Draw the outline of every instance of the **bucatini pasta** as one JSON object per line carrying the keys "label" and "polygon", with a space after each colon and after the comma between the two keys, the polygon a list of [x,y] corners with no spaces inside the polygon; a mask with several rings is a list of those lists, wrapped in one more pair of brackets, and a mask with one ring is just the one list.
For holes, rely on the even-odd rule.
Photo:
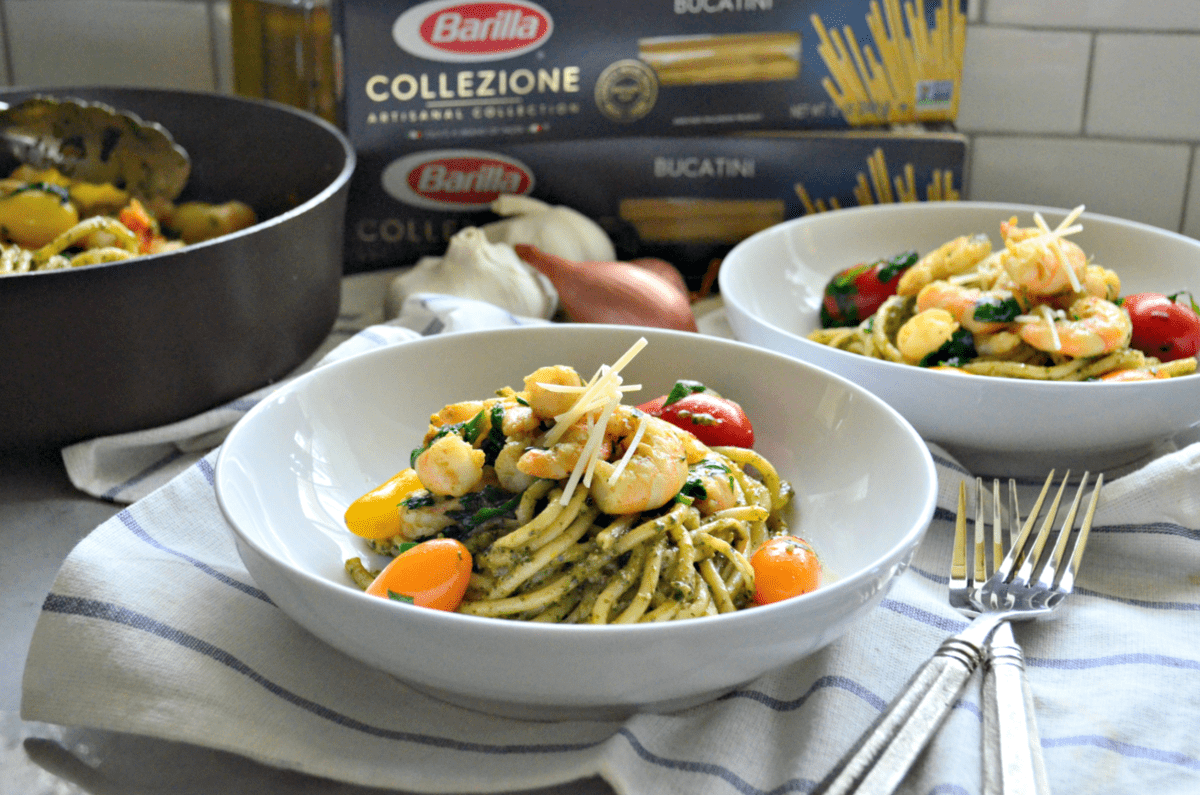
{"label": "bucatini pasta", "polygon": [[971,374],[1042,380],[1079,381],[1099,379],[1135,380],[1194,374],[1197,360],[1192,356],[1165,362],[1130,347],[1133,328],[1128,312],[1118,304],[1121,280],[1115,272],[1091,261],[1068,237],[1082,230],[1080,205],[1052,230],[1037,212],[1032,227],[1020,227],[1015,216],[999,224],[1004,247],[994,252],[987,234],[964,235],[947,242],[912,265],[900,275],[895,295],[886,299],[872,315],[856,325],[819,329],[809,334],[810,340],[858,354],[908,364],[949,369]]}
{"label": "bucatini pasta", "polygon": [[[623,385],[619,373],[643,344],[643,338],[611,366],[604,366],[586,383],[570,366],[545,366],[526,377],[524,390],[500,389],[494,398],[448,405],[434,415],[421,448],[413,452],[412,467],[393,480],[409,482],[399,499],[398,523],[370,542],[375,552],[394,556],[406,545],[435,536],[459,539],[470,552],[475,566],[458,611],[474,615],[543,622],[624,623],[672,620],[734,611],[750,604],[755,592],[755,572],[749,559],[771,538],[789,535],[784,513],[793,492],[768,461],[749,448],[708,447],[684,429],[622,403],[622,393],[639,387]],[[349,575],[365,590],[377,577],[356,557],[345,564]],[[347,525],[365,537],[381,533],[356,528],[348,510]]]}
{"label": "bucatini pasta", "polygon": [[111,183],[97,184],[71,179],[52,168],[40,170],[24,164],[0,182],[0,275],[76,267],[169,251],[253,225],[257,221],[254,211],[243,202],[233,201],[218,205],[200,202],[173,203],[161,200],[147,205]]}

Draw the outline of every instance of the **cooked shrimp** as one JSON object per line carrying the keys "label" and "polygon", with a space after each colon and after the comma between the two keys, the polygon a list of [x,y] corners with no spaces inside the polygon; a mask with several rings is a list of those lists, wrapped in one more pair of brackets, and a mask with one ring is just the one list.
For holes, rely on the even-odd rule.
{"label": "cooked shrimp", "polygon": [[983,291],[977,288],[963,286],[944,281],[936,281],[921,289],[917,296],[916,308],[919,313],[932,308],[945,309],[965,328],[973,333],[994,333],[1002,330],[1021,312],[1012,293],[1002,290]]}
{"label": "cooked shrimp", "polygon": [[532,475],[521,472],[518,465],[521,457],[529,447],[528,440],[518,437],[512,437],[504,446],[498,454],[494,464],[494,469],[499,483],[505,490],[516,493],[525,491],[537,478]]}
{"label": "cooked shrimp", "polygon": [[904,273],[898,283],[897,293],[903,296],[916,295],[925,285],[969,270],[977,265],[991,253],[992,243],[986,234],[977,234],[969,236],[963,235],[945,243],[921,259]]}
{"label": "cooked shrimp", "polygon": [[[615,515],[636,513],[661,507],[675,497],[688,479],[687,458],[683,444],[673,426],[658,418],[639,413],[640,422],[645,429],[624,469],[617,475],[617,464],[603,460],[597,461],[591,485],[591,495],[596,505],[606,514]],[[620,440],[622,446],[629,445],[636,434],[635,430],[629,437]]]}
{"label": "cooked shrimp", "polygon": [[[578,462],[589,439],[589,430],[586,417],[574,423],[550,448],[528,447],[517,461],[517,470],[533,477],[558,480],[568,477]],[[606,457],[610,450],[607,439],[601,445],[601,455]]]}
{"label": "cooked shrimp", "polygon": [[1062,236],[1082,228],[1077,226],[1067,226],[1083,208],[1078,208],[1056,230],[1050,230],[1041,220],[1040,215],[1035,215],[1039,227],[1019,227],[1015,216],[1000,224],[1006,249],[1000,261],[1017,287],[1035,296],[1047,296],[1066,291],[1080,292],[1087,265],[1087,257],[1079,246]]}
{"label": "cooked shrimp", "polygon": [[735,507],[739,502],[732,472],[725,460],[710,453],[710,454],[689,468],[689,481],[696,481],[704,490],[704,497],[696,500],[693,504],[704,517],[724,509]]}
{"label": "cooked shrimp", "polygon": [[1131,336],[1132,324],[1126,311],[1109,301],[1091,296],[1086,296],[1075,301],[1062,317],[1045,305],[1041,307],[1041,317],[1033,317],[1021,323],[1019,334],[1024,341],[1038,350],[1057,353],[1074,358],[1100,356],[1127,345]]}
{"label": "cooked shrimp", "polygon": [[540,421],[534,414],[531,408],[520,404],[515,398],[506,397],[466,401],[447,405],[435,414],[431,415],[429,428],[422,443],[428,444],[441,433],[445,427],[469,422],[482,413],[483,417],[479,426],[480,438],[484,437],[490,432],[492,425],[492,409],[499,404],[502,411],[501,431],[508,437],[531,434],[540,427]]}
{"label": "cooked shrimp", "polygon": [[1134,369],[1123,369],[1113,371],[1101,376],[1098,380],[1110,382],[1129,382],[1153,380],[1166,377],[1165,375],[1158,375],[1148,370]]}
{"label": "cooked shrimp", "polygon": [[960,327],[959,323],[949,311],[939,308],[932,308],[916,314],[903,324],[897,333],[896,347],[907,362],[918,365],[926,356],[936,351],[949,340]]}
{"label": "cooked shrimp", "polygon": [[1114,302],[1120,294],[1121,284],[1119,276],[1113,270],[1097,265],[1091,264],[1086,267],[1082,283],[1083,293]]}
{"label": "cooked shrimp", "polygon": [[554,365],[540,368],[524,378],[525,391],[523,396],[537,417],[544,420],[549,420],[569,410],[576,402],[579,394],[571,391],[563,392],[546,388],[544,385],[575,387],[583,387],[583,380],[573,368],[563,365]]}
{"label": "cooked shrimp", "polygon": [[474,417],[485,408],[485,402],[481,400],[470,400],[446,405],[436,413],[430,416],[430,428],[425,440],[426,444],[438,430],[445,426],[468,421]]}
{"label": "cooked shrimp", "polygon": [[1009,357],[1017,351],[1023,343],[1018,333],[1008,330],[1002,330],[994,333],[974,334],[973,337],[976,350],[979,355],[997,358]]}
{"label": "cooked shrimp", "polygon": [[436,440],[417,457],[415,467],[418,477],[425,488],[435,495],[459,497],[473,489],[482,478],[485,453],[456,435],[448,434]]}

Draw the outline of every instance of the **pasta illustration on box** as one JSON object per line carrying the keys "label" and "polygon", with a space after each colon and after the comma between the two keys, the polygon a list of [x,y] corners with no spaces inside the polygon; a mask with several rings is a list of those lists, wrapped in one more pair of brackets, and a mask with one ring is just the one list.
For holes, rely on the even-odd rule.
{"label": "pasta illustration on box", "polygon": [[953,121],[957,115],[967,19],[959,3],[945,0],[935,9],[933,26],[928,23],[923,0],[905,1],[902,14],[900,0],[884,0],[882,14],[878,2],[871,2],[866,19],[875,47],[862,44],[849,24],[828,31],[819,14],[813,14],[810,19],[820,41],[818,52],[831,73],[821,83],[851,126],[873,125],[891,123]]}
{"label": "pasta illustration on box", "polygon": [[[883,149],[878,146],[866,160],[870,179],[860,170],[857,174],[857,181],[853,189],[854,196],[859,206],[882,203],[921,201],[957,201],[960,197],[960,191],[954,187],[954,172],[952,168],[933,168],[923,197],[918,193],[913,162],[904,163],[904,176],[890,176]],[[827,200],[820,198],[813,199],[802,182],[796,182],[794,189],[804,208],[806,214],[841,209],[842,205],[838,197],[832,196]]]}

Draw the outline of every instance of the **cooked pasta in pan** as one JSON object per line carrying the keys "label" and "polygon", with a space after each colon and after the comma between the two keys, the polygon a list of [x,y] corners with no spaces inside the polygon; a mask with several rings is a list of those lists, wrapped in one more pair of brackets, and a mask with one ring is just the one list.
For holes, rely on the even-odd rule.
{"label": "cooked pasta in pan", "polygon": [[[432,416],[428,433],[387,497],[371,507],[369,494],[348,508],[346,518],[349,529],[368,538],[375,552],[403,557],[429,538],[461,542],[460,560],[471,560],[469,579],[461,580],[461,600],[452,609],[472,615],[543,622],[628,623],[681,619],[734,611],[754,603],[756,574],[750,559],[771,539],[790,536],[784,514],[793,492],[767,460],[750,448],[706,445],[685,429],[621,401],[628,389],[618,374],[645,341],[641,341],[610,367],[605,366],[586,382],[570,366],[545,366],[526,377],[523,390],[502,389],[489,399],[450,404]],[[354,557],[346,566],[351,577],[369,593],[383,577]],[[392,506],[399,507],[385,521],[377,518]]]}
{"label": "cooked pasta in pan", "polygon": [[161,199],[147,205],[115,185],[84,182],[66,177],[54,168],[41,170],[22,164],[8,178],[0,180],[0,275],[76,267],[165,252],[251,226],[258,220],[252,208],[238,200],[216,205],[200,202],[172,203]]}

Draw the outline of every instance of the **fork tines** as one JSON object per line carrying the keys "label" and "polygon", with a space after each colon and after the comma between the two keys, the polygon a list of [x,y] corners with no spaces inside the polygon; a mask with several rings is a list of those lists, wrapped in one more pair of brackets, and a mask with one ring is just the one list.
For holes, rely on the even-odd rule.
{"label": "fork tines", "polygon": [[[1040,493],[997,573],[1005,581],[1035,583],[1045,589],[1066,593],[1071,591],[1077,570],[1087,543],[1103,480],[1103,473],[1097,476],[1091,499],[1078,532],[1073,532],[1076,518],[1091,473],[1084,473],[1063,522],[1055,529],[1054,525],[1062,498],[1070,479],[1070,471],[1064,476],[1035,534],[1033,530],[1051,487],[1055,473],[1051,470]],[[1020,520],[1013,514],[1013,524]]]}

